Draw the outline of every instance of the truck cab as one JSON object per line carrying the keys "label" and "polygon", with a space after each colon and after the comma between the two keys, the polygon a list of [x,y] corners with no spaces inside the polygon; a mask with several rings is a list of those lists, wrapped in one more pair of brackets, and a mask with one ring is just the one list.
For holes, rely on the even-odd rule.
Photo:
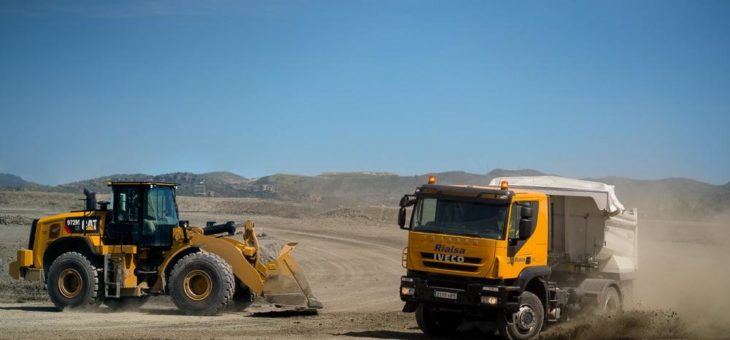
{"label": "truck cab", "polygon": [[[525,185],[526,178],[504,178],[485,186],[440,185],[431,177],[429,183],[421,186],[412,194],[406,195],[400,201],[399,225],[409,231],[408,242],[403,254],[403,263],[408,272],[401,279],[400,297],[405,303],[403,312],[415,312],[419,326],[426,334],[445,335],[452,331],[466,318],[496,321],[501,334],[507,338],[529,338],[537,336],[544,323],[559,321],[569,305],[603,310],[620,308],[623,295],[622,287],[630,280],[635,267],[615,269],[617,261],[626,262],[627,254],[617,254],[614,248],[625,249],[626,243],[606,238],[604,231],[611,230],[610,221],[617,212],[605,211],[605,202],[611,203],[609,192],[575,187],[567,188],[566,181],[558,181],[559,185],[548,186],[546,178],[539,179],[537,185]],[[635,257],[635,242],[627,258]],[[635,233],[635,218],[633,226],[623,229]],[[410,221],[406,224],[407,211],[410,207]]]}

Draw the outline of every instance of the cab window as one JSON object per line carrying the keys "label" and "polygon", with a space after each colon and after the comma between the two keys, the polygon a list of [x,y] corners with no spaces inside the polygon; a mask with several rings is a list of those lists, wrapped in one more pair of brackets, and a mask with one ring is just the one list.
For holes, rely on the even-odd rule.
{"label": "cab window", "polygon": [[153,234],[158,226],[173,226],[178,224],[177,210],[174,195],[173,189],[166,187],[155,187],[147,190],[147,202],[144,217],[145,228],[143,228],[143,234]]}
{"label": "cab window", "polygon": [[142,202],[142,196],[140,192],[137,188],[129,187],[130,188],[119,187],[114,190],[113,204],[114,216],[114,221],[120,223],[135,223],[140,221],[140,213]]}

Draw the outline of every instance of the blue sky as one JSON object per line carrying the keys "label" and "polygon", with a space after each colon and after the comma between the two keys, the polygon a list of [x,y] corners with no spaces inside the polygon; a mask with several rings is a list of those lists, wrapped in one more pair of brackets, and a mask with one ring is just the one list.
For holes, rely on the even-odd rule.
{"label": "blue sky", "polygon": [[623,176],[637,178],[687,177],[718,184],[730,181],[730,22],[730,1],[487,2],[483,1],[209,1],[205,2],[13,1],[0,1],[0,170],[42,183],[53,184],[122,172],[231,171],[250,178],[275,173],[315,174],[331,171],[388,171],[406,175],[448,170],[483,173],[495,168],[531,168],[572,177]]}

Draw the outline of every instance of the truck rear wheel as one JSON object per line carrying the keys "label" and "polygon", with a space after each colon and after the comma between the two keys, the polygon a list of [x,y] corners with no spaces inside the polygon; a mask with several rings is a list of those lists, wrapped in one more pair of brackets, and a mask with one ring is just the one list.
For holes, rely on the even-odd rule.
{"label": "truck rear wheel", "polygon": [[463,321],[463,317],[459,314],[451,312],[443,312],[434,310],[427,305],[422,303],[417,307],[416,314],[416,320],[419,327],[426,335],[436,336],[447,335],[453,333]]}
{"label": "truck rear wheel", "polygon": [[170,276],[170,296],[175,305],[183,312],[190,315],[215,315],[230,302],[235,290],[235,280],[230,266],[225,261],[215,254],[204,252],[198,252],[184,256],[174,267]]}
{"label": "truck rear wheel", "polygon": [[541,300],[534,294],[525,290],[520,296],[519,305],[519,310],[514,313],[504,313],[498,320],[499,332],[504,338],[512,340],[522,340],[535,338],[541,330],[544,322],[544,310]]}
{"label": "truck rear wheel", "polygon": [[96,268],[86,256],[77,252],[68,252],[60,255],[53,261],[49,269],[47,281],[47,286],[49,297],[58,310],[62,310],[66,308],[80,308],[94,306],[98,302],[99,284],[98,272]]}
{"label": "truck rear wheel", "polygon": [[620,312],[622,308],[621,300],[618,291],[613,287],[607,287],[603,294],[603,295],[599,309],[599,314],[614,314]]}

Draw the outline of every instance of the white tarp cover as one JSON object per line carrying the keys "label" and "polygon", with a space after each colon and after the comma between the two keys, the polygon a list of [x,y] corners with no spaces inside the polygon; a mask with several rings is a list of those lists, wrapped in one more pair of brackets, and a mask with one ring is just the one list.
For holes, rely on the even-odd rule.
{"label": "white tarp cover", "polygon": [[513,177],[496,177],[490,181],[490,186],[499,186],[502,180],[508,181],[510,187],[529,189],[536,189],[551,195],[572,196],[585,196],[592,197],[595,201],[598,208],[612,215],[620,213],[624,210],[624,207],[615,195],[614,186],[602,183],[554,176],[517,176]]}

